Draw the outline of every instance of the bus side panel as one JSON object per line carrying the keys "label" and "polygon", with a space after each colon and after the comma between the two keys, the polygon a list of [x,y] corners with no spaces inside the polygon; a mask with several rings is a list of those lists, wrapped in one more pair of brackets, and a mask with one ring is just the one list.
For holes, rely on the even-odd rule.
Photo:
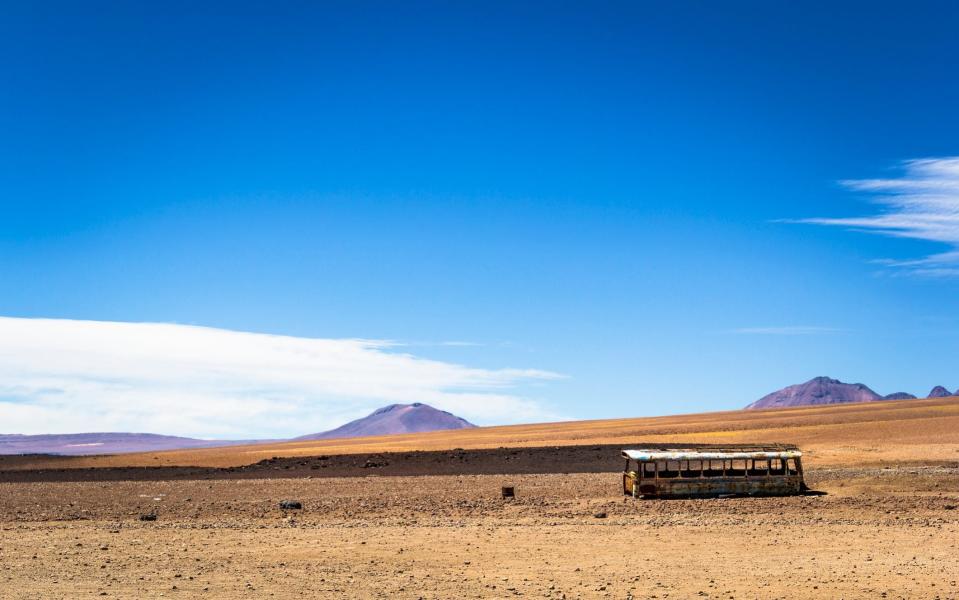
{"label": "bus side panel", "polygon": [[704,497],[722,495],[783,495],[798,494],[801,490],[801,479],[797,477],[772,477],[770,478],[718,478],[678,479],[659,479],[655,481],[656,491],[645,495],[660,497]]}

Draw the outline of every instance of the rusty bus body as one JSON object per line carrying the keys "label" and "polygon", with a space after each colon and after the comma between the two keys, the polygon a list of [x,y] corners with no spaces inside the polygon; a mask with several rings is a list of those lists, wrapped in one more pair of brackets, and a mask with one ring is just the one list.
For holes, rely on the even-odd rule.
{"label": "rusty bus body", "polygon": [[624,450],[622,454],[626,461],[623,477],[623,493],[638,498],[685,498],[727,496],[763,496],[799,494],[805,490],[801,459],[802,454],[795,446],[770,446],[772,447],[670,448]]}

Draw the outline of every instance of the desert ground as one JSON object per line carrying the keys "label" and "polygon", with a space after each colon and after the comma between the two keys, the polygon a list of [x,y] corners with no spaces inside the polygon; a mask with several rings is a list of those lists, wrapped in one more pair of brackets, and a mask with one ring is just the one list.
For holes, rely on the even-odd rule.
{"label": "desert ground", "polygon": [[[492,428],[441,433],[150,454],[76,458],[8,457],[0,460],[0,598],[508,598],[959,598],[959,398]],[[635,500],[621,495],[618,448],[640,443],[755,443],[778,441],[802,446],[807,484],[822,494],[791,497],[687,500]],[[277,503],[286,499],[302,502],[301,510],[283,510]],[[516,498],[501,499],[500,488],[514,485]]]}

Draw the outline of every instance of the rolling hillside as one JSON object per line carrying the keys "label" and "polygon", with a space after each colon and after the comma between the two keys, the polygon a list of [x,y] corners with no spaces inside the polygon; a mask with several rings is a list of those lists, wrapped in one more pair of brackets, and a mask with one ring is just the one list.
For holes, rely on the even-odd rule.
{"label": "rolling hillside", "polygon": [[643,418],[585,421],[476,428],[415,434],[311,441],[297,441],[248,446],[76,458],[0,459],[5,468],[192,465],[225,467],[250,464],[276,456],[285,457],[374,452],[590,444],[628,444],[638,442],[744,443],[785,442],[799,444],[812,460],[821,465],[840,464],[847,461],[880,464],[888,460],[923,462],[959,461],[959,397],[937,399],[890,401],[803,407],[768,410],[735,411]]}

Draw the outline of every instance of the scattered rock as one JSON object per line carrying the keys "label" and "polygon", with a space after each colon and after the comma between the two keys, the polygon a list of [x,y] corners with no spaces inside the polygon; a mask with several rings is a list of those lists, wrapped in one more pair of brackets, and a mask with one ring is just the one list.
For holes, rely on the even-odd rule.
{"label": "scattered rock", "polygon": [[595,512],[593,516],[598,519],[603,519],[607,518],[607,513],[602,511],[598,512]]}
{"label": "scattered rock", "polygon": [[139,520],[142,521],[156,521],[157,519],[157,514],[155,513],[148,513],[146,514],[142,514],[139,516]]}
{"label": "scattered rock", "polygon": [[279,502],[279,507],[284,510],[298,510],[302,509],[302,503],[298,501],[290,500],[283,500]]}

